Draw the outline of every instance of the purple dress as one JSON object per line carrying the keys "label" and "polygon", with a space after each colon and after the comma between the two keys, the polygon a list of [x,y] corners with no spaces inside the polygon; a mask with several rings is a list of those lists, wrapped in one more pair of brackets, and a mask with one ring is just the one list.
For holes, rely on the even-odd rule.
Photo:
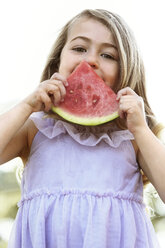
{"label": "purple dress", "polygon": [[113,127],[103,127],[102,129],[95,127],[95,135],[86,128],[70,124],[60,120],[56,121],[50,118],[43,119],[44,112],[32,113],[31,118],[39,130],[36,135],[33,141],[29,158],[24,171],[21,185],[22,197],[19,203],[19,208],[9,243],[8,248],[155,248],[159,247],[153,227],[147,214],[143,202],[143,189],[142,180],[135,154],[131,141],[134,136],[127,130],[118,131]]}

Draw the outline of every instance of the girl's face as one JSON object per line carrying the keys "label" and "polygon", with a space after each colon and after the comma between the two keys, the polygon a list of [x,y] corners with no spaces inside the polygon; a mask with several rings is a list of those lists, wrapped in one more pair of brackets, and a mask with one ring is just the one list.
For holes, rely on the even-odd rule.
{"label": "girl's face", "polygon": [[111,33],[108,28],[98,21],[90,18],[81,18],[74,23],[69,31],[67,41],[62,51],[60,59],[59,73],[66,77],[66,78],[70,75],[80,62],[84,60],[88,62],[98,75],[104,80],[106,84],[112,88],[117,84],[119,77],[119,57],[115,42],[113,37]]}

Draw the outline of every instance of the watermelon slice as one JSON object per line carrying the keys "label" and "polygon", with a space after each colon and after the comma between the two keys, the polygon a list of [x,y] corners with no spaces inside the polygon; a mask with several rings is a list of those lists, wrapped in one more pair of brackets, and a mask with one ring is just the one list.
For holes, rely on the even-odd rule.
{"label": "watermelon slice", "polygon": [[64,101],[60,103],[57,107],[53,106],[52,109],[54,112],[68,121],[79,124],[84,125],[93,126],[102,124],[110,121],[118,117],[118,103],[116,100],[116,95],[111,88],[108,87],[102,79],[101,79],[87,62],[83,61],[76,68],[67,79],[69,85],[66,89],[66,95]]}

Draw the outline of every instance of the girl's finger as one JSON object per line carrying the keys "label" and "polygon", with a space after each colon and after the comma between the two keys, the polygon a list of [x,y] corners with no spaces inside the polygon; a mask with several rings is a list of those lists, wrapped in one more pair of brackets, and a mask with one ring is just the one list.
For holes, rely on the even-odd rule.
{"label": "girl's finger", "polygon": [[51,104],[57,105],[61,100],[62,99],[60,89],[57,85],[53,85],[49,84],[51,85],[47,85],[47,87],[45,87],[45,92],[50,99],[51,100]]}
{"label": "girl's finger", "polygon": [[126,114],[129,108],[129,106],[124,103],[120,103],[119,106],[118,113],[121,119],[122,117],[122,119],[126,118]]}
{"label": "girl's finger", "polygon": [[60,81],[55,80],[51,80],[51,82],[49,79],[49,81],[42,85],[41,88],[42,86],[41,90],[44,90],[51,99],[52,101],[52,103],[56,104],[63,100],[65,96],[66,92],[65,88],[62,82]]}
{"label": "girl's finger", "polygon": [[54,92],[53,96],[54,100],[53,98],[54,105],[58,105],[58,103],[62,100],[60,90],[57,86],[57,90]]}
{"label": "girl's finger", "polygon": [[51,80],[52,79],[58,80],[63,82],[65,86],[68,86],[68,83],[65,77],[60,74],[56,72],[51,76]]}
{"label": "girl's finger", "polygon": [[62,82],[60,81],[54,80],[56,81],[52,80],[54,81],[51,81],[53,85],[54,85],[59,88],[61,96],[61,100],[63,100],[65,96],[66,92],[66,90]]}
{"label": "girl's finger", "polygon": [[129,95],[138,95],[129,87],[128,87],[121,89],[117,94],[117,98],[116,99],[118,100],[122,97],[120,96]]}
{"label": "girl's finger", "polygon": [[43,91],[40,95],[40,100],[43,104],[44,105],[44,109],[47,113],[51,108],[52,106],[52,102],[51,99],[47,94],[47,93]]}
{"label": "girl's finger", "polygon": [[44,88],[43,88],[45,92],[49,95],[51,95],[52,93],[52,96],[57,89],[58,91],[58,86],[54,84],[46,84]]}

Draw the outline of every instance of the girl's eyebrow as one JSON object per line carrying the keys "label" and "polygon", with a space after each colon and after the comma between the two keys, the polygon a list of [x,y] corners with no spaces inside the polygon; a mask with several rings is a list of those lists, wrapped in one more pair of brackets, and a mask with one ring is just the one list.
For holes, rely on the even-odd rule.
{"label": "girl's eyebrow", "polygon": [[[85,41],[90,42],[90,39],[88,37],[84,36],[77,36],[71,40],[71,42],[77,39],[81,39]],[[114,44],[106,42],[105,42],[101,44],[103,45],[101,46],[107,47],[111,47],[117,50],[117,48]]]}

